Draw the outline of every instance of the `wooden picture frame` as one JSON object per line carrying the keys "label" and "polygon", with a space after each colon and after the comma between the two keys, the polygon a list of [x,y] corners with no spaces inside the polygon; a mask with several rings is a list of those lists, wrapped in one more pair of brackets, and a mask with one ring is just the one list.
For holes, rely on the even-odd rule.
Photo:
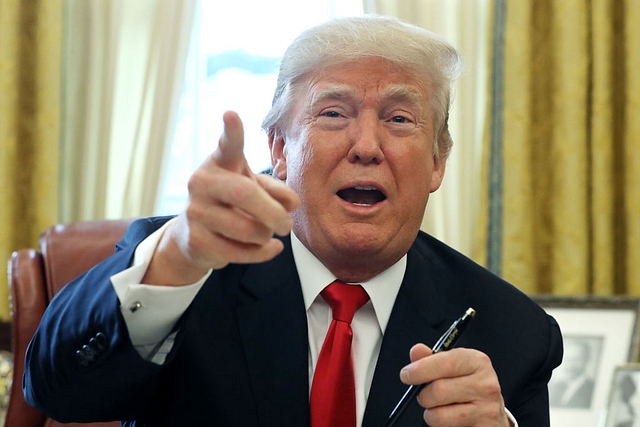
{"label": "wooden picture frame", "polygon": [[572,425],[578,425],[582,427],[598,427],[606,411],[608,397],[613,375],[617,366],[638,361],[640,353],[640,299],[627,297],[561,297],[544,295],[533,297],[558,323],[562,332],[565,350],[563,362],[554,372],[549,384],[551,427],[561,427]]}

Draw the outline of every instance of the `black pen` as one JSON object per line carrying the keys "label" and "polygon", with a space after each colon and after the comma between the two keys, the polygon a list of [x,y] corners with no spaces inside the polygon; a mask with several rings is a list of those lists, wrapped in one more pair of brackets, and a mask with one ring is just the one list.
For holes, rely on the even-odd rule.
{"label": "black pen", "polygon": [[[443,351],[446,351],[453,347],[476,313],[473,308],[468,308],[464,314],[452,324],[448,330],[444,333],[432,348],[433,354]],[[427,384],[411,385],[402,397],[391,413],[384,427],[392,427],[397,421],[410,403],[414,401],[419,393]]]}

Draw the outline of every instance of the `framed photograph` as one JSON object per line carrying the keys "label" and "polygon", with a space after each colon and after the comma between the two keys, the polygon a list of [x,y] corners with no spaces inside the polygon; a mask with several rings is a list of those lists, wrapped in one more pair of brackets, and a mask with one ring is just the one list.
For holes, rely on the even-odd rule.
{"label": "framed photograph", "polygon": [[635,427],[640,426],[640,363],[619,366],[614,370],[604,424],[601,427]]}
{"label": "framed photograph", "polygon": [[549,383],[551,427],[560,427],[578,425],[582,427],[600,427],[599,423],[606,411],[609,393],[614,372],[617,366],[638,361],[640,349],[640,299],[624,297],[570,297],[538,296],[534,298],[547,312],[555,318],[560,326],[564,342],[564,355],[562,364],[555,370]]}

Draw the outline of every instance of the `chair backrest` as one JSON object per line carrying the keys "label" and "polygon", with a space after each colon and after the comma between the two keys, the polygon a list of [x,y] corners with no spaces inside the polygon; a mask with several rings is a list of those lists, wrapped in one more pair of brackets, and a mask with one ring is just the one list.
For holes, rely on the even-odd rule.
{"label": "chair backrest", "polygon": [[80,222],[67,225],[56,225],[43,232],[40,238],[40,250],[32,249],[24,249],[14,252],[9,263],[9,278],[12,320],[12,349],[14,357],[13,384],[11,389],[4,427],[31,427],[78,426],[105,427],[119,426],[119,422],[83,424],[61,424],[49,418],[25,402],[21,389],[25,352],[28,344],[38,326],[45,309],[52,297],[67,283],[96,264],[115,252],[115,244],[120,240],[131,221],[123,219]]}

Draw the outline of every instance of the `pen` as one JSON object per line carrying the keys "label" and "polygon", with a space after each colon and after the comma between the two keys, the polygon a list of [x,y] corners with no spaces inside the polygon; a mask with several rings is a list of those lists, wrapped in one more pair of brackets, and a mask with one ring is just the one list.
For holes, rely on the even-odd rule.
{"label": "pen", "polygon": [[[468,308],[464,314],[454,322],[450,327],[440,338],[433,347],[433,354],[443,351],[446,351],[453,347],[474,316],[476,312],[473,308]],[[411,385],[402,397],[391,413],[385,427],[392,427],[397,421],[410,403],[414,401],[419,393],[427,384]]]}

